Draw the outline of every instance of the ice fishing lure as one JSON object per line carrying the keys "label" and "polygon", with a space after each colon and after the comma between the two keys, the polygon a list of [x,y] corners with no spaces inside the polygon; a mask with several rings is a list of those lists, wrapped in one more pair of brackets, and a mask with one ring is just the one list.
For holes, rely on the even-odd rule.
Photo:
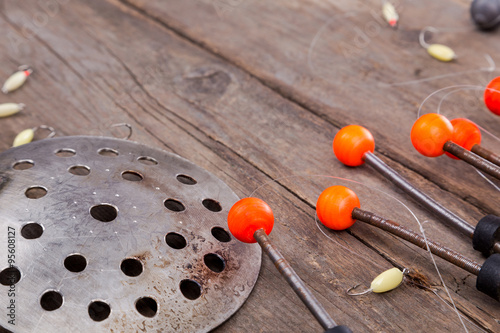
{"label": "ice fishing lure", "polygon": [[376,293],[382,293],[390,291],[398,287],[402,282],[405,274],[407,270],[402,271],[395,267],[385,271],[377,276],[371,283],[370,288],[362,292],[357,293],[353,293],[352,290],[356,289],[360,284],[350,288],[347,290],[347,294],[351,296],[357,296],[366,294],[371,292]]}
{"label": "ice fishing lure", "polygon": [[2,103],[4,104],[0,104],[0,118],[5,117],[7,117],[15,114],[24,109],[25,105],[21,103]]}
{"label": "ice fishing lure", "polygon": [[445,45],[439,44],[429,44],[425,42],[425,33],[429,31],[435,33],[439,31],[432,27],[425,27],[421,32],[419,36],[419,41],[421,46],[425,48],[429,54],[436,59],[444,62],[448,62],[456,59],[458,57],[453,50],[449,47]]}
{"label": "ice fishing lure", "polygon": [[396,27],[399,20],[399,16],[395,8],[390,2],[386,1],[385,1],[383,5],[382,12],[383,18],[388,22],[390,26],[395,28]]}
{"label": "ice fishing lure", "polygon": [[3,93],[7,94],[21,87],[26,81],[28,77],[33,71],[29,66],[23,65],[18,68],[18,71],[11,75],[5,82],[1,90],[2,90]]}
{"label": "ice fishing lure", "polygon": [[54,128],[45,125],[41,125],[39,126],[34,128],[28,129],[26,129],[20,132],[15,138],[13,143],[13,147],[17,147],[31,142],[33,139],[36,131],[40,129],[42,129],[50,131],[50,132],[46,138],[50,138],[54,136],[56,133],[54,129]]}

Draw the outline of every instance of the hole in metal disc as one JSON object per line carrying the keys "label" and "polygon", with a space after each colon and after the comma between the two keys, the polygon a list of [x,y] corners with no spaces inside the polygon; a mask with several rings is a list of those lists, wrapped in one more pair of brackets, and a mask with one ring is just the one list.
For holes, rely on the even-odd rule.
{"label": "hole in metal disc", "polygon": [[215,227],[211,229],[212,236],[213,235],[218,241],[223,242],[227,242],[231,241],[231,237],[227,231],[220,227]]}
{"label": "hole in metal disc", "polygon": [[143,297],[137,300],[135,305],[138,312],[142,315],[146,317],[153,317],[156,315],[158,308],[157,303],[153,298],[149,297]]}
{"label": "hole in metal disc", "polygon": [[180,201],[173,199],[168,199],[166,200],[165,200],[164,204],[166,208],[172,211],[178,212],[183,211],[185,210],[185,206]]}
{"label": "hole in metal disc", "polygon": [[103,156],[111,157],[115,157],[119,155],[118,151],[110,148],[102,148],[98,150],[98,153]]}
{"label": "hole in metal disc", "polygon": [[143,267],[141,261],[137,259],[133,258],[128,258],[124,260],[123,260],[120,266],[121,269],[124,274],[131,277],[135,277],[140,275],[143,271]]}
{"label": "hole in metal disc", "polygon": [[0,284],[7,286],[13,285],[20,281],[21,275],[21,273],[17,267],[12,266],[5,269],[0,272]]}
{"label": "hole in metal disc", "polygon": [[209,210],[213,212],[220,212],[222,209],[220,203],[215,200],[211,199],[206,199],[202,201],[203,206]]}
{"label": "hole in metal disc", "polygon": [[72,272],[80,272],[84,270],[86,268],[87,264],[86,258],[83,256],[78,254],[74,254],[69,256],[64,260],[64,264],[65,268]]}
{"label": "hole in metal disc", "polygon": [[110,306],[106,303],[102,301],[93,301],[88,307],[88,312],[91,319],[95,321],[102,321],[108,318],[110,314],[111,310]]}
{"label": "hole in metal disc", "polygon": [[47,189],[43,188],[45,187],[38,186],[35,186],[28,188],[25,192],[26,197],[30,199],[38,199],[44,197],[47,193]]}
{"label": "hole in metal disc", "polygon": [[40,304],[44,310],[48,311],[52,311],[57,309],[61,307],[63,303],[63,298],[62,296],[59,292],[52,290],[45,292],[42,296],[40,300]]}
{"label": "hole in metal disc", "polygon": [[129,181],[141,181],[143,180],[143,176],[139,173],[135,171],[125,171],[123,172],[122,173],[122,178]]}
{"label": "hole in metal disc", "polygon": [[21,235],[26,239],[35,239],[40,237],[43,233],[43,228],[40,224],[36,223],[32,222],[34,223],[29,223],[23,226],[21,230]]}
{"label": "hole in metal disc", "polygon": [[118,212],[117,208],[109,204],[101,204],[93,206],[90,210],[90,213],[93,218],[102,222],[110,222],[116,219]]}
{"label": "hole in metal disc", "polygon": [[147,165],[156,165],[158,164],[157,160],[151,157],[146,156],[142,156],[137,159],[140,163]]}
{"label": "hole in metal disc", "polygon": [[185,238],[181,235],[177,233],[171,232],[166,235],[165,239],[168,246],[175,249],[182,249],[182,248],[186,247],[187,243]]}
{"label": "hole in metal disc", "polygon": [[182,293],[187,299],[194,300],[200,297],[201,293],[201,286],[197,282],[192,280],[186,279],[187,280],[182,280],[180,284],[180,289]]}
{"label": "hole in metal disc", "polygon": [[59,157],[71,157],[75,155],[77,155],[76,154],[75,150],[67,148],[62,148],[64,149],[60,149],[55,152],[55,155]]}
{"label": "hole in metal disc", "polygon": [[13,166],[13,169],[18,170],[24,170],[32,168],[34,166],[34,162],[30,160],[22,160],[15,162]]}
{"label": "hole in metal disc", "polygon": [[80,165],[77,165],[70,167],[68,170],[71,174],[79,176],[86,176],[90,174],[90,168],[87,166]]}
{"label": "hole in metal disc", "polygon": [[187,175],[181,174],[176,176],[176,179],[180,182],[187,185],[193,185],[197,184],[197,181],[193,178]]}
{"label": "hole in metal disc", "polygon": [[219,273],[223,271],[225,267],[225,262],[223,258],[218,255],[213,253],[210,253],[204,256],[204,262],[207,267],[211,270],[217,273]]}

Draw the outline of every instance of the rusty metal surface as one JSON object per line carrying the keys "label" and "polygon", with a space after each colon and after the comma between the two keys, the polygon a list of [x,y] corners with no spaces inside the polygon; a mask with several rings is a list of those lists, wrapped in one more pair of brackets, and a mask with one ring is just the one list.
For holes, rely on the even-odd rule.
{"label": "rusty metal surface", "polygon": [[425,250],[429,249],[432,253],[465,270],[477,276],[482,266],[459,253],[440,244],[434,241],[427,239],[411,230],[393,221],[384,218],[367,211],[362,210],[358,208],[354,208],[352,212],[352,218],[370,224],[395,235]]}
{"label": "rusty metal surface", "polygon": [[254,237],[262,248],[263,250],[269,257],[283,277],[292,288],[297,295],[307,307],[325,330],[332,328],[337,326],[335,322],[310,290],[300,278],[280,252],[270,241],[265,232],[264,229],[259,229],[254,232]]}
{"label": "rusty metal surface", "polygon": [[[13,274],[8,268],[9,244],[14,244],[15,261],[10,263],[22,273],[19,282],[12,286],[0,285],[0,308],[15,302],[14,326],[7,315],[0,315],[0,325],[15,332],[206,332],[218,326],[239,309],[249,295],[257,279],[261,263],[261,249],[254,244],[246,244],[227,238],[227,213],[237,197],[227,185],[206,171],[179,156],[129,141],[98,137],[63,137],[39,141],[0,153],[0,172],[10,179],[0,192],[0,280]],[[85,258],[86,266],[78,273],[78,262],[68,261],[75,254]],[[51,289],[62,296],[62,304],[56,300],[42,296]],[[141,271],[124,265],[123,260],[128,259],[143,266]],[[176,199],[173,205],[165,204],[168,199]],[[166,235],[175,235],[168,244]],[[15,295],[9,295],[9,288],[15,290]],[[111,310],[106,316],[106,303]],[[137,302],[144,297],[151,298]]]}
{"label": "rusty metal surface", "polygon": [[443,146],[443,150],[457,157],[473,166],[478,169],[500,180],[500,167],[489,161],[479,156],[472,152],[467,150],[451,141],[447,141]]}

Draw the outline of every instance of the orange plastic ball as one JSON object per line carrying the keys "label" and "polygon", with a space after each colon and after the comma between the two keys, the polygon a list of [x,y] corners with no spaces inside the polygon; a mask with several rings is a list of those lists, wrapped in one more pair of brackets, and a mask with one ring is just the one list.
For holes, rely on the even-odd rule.
{"label": "orange plastic ball", "polygon": [[497,115],[500,115],[500,77],[496,77],[498,78],[493,79],[487,86],[484,93],[484,100],[485,104],[489,110],[493,113]]}
{"label": "orange plastic ball", "polygon": [[316,210],[319,220],[327,227],[334,230],[344,230],[353,225],[355,221],[352,217],[352,211],[355,207],[360,208],[360,201],[356,194],[350,189],[344,186],[338,185],[336,186],[332,186],[324,190],[318,198],[316,206]]}
{"label": "orange plastic ball", "polygon": [[268,204],[262,200],[257,198],[249,197],[240,200],[233,205],[228,214],[228,227],[233,236],[239,240],[246,243],[255,243],[256,241],[253,236],[256,230],[263,229],[268,236],[274,226],[274,216],[272,211]]}
{"label": "orange plastic ball", "polygon": [[443,148],[444,144],[452,138],[453,130],[453,126],[447,118],[439,114],[434,113],[430,113],[422,116],[415,122],[411,130],[411,141],[416,150],[423,155],[429,157],[436,157],[441,155],[444,153]]}
{"label": "orange plastic ball", "polygon": [[373,152],[375,147],[374,139],[371,133],[364,127],[357,125],[350,125],[341,129],[336,135],[333,141],[333,150],[335,155],[339,161],[348,166],[358,166],[364,164],[364,155],[368,152]]}
{"label": "orange plastic ball", "polygon": [[[469,120],[464,118],[457,118],[450,121],[453,126],[453,133],[451,141],[466,149],[470,151],[472,147],[476,144],[480,145],[481,139],[481,133],[479,129],[476,124]],[[455,159],[460,159],[447,152],[444,153],[449,157]]]}

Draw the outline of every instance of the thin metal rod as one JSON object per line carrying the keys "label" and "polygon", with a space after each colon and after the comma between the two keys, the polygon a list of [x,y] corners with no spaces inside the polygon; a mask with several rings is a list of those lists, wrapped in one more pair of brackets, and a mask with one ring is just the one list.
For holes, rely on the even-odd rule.
{"label": "thin metal rod", "polygon": [[365,211],[355,207],[352,212],[352,217],[357,220],[367,223],[389,232],[424,249],[428,249],[434,254],[463,269],[477,276],[481,268],[481,265],[467,258],[455,251],[445,247],[438,243],[427,239],[411,230],[393,221],[385,219],[370,212]]}
{"label": "thin metal rod", "polygon": [[385,163],[372,153],[369,152],[364,155],[365,162],[376,170],[404,191],[417,202],[428,209],[431,212],[437,216],[448,225],[458,230],[462,233],[471,238],[473,238],[474,228],[464,220],[447,209],[436,201],[420,191],[399,175],[398,173],[388,166]]}
{"label": "thin metal rod", "polygon": [[500,167],[490,162],[470,151],[448,140],[443,146],[443,150],[459,158],[475,167],[496,178],[500,180]]}
{"label": "thin metal rod", "polygon": [[262,248],[265,253],[267,254],[278,270],[295,292],[316,318],[321,325],[325,330],[337,326],[334,321],[300,278],[282,255],[271,243],[264,230],[260,229],[254,232],[254,237]]}
{"label": "thin metal rod", "polygon": [[500,155],[498,155],[487,149],[477,144],[476,144],[471,148],[471,152],[475,153],[475,154],[480,156],[485,159],[498,166],[500,166]]}

